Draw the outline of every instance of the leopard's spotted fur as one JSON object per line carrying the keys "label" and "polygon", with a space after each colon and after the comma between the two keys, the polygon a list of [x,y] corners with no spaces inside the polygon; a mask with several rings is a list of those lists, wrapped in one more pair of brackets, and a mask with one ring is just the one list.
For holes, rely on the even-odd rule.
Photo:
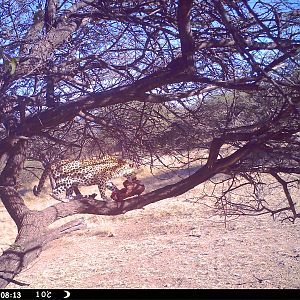
{"label": "leopard's spotted fur", "polygon": [[99,159],[94,158],[78,160],[61,160],[46,167],[40,179],[38,186],[34,187],[33,192],[37,197],[40,193],[42,188],[48,175],[51,175],[54,180],[56,185],[50,195],[56,199],[61,201],[64,199],[59,195],[65,191],[67,199],[74,199],[72,195],[74,191],[77,196],[82,196],[77,186],[84,186],[97,185],[102,199],[106,199],[105,192],[106,188],[114,191],[115,187],[111,181],[112,178],[123,176],[129,180],[133,177],[135,177],[135,169],[134,164],[128,161],[107,155]]}

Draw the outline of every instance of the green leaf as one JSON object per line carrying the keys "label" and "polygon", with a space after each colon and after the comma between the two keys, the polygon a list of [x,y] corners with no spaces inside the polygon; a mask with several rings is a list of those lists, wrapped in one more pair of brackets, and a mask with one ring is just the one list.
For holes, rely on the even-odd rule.
{"label": "green leaf", "polygon": [[11,70],[10,69],[10,73],[12,76],[15,72],[17,67],[17,60],[16,58],[12,58],[9,63]]}

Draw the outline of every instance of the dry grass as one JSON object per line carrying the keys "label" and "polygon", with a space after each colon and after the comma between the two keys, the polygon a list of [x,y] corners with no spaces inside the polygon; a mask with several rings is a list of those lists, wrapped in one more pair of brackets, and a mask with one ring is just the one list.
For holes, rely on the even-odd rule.
{"label": "dry grass", "polygon": [[[41,256],[15,278],[21,281],[30,283],[29,288],[300,288],[300,229],[300,221],[295,224],[275,222],[269,216],[245,217],[229,221],[225,229],[222,218],[212,214],[207,205],[212,203],[212,199],[205,197],[203,191],[209,192],[213,187],[207,184],[197,187],[181,196],[161,201],[150,205],[141,210],[135,210],[119,216],[104,216],[84,215],[88,226],[85,230],[73,233],[51,243],[49,248],[42,252]],[[45,192],[37,199],[29,191],[35,183],[33,181],[24,194],[24,198],[28,206],[33,209],[41,209],[57,202]],[[16,229],[1,205],[1,242],[3,246],[14,242]],[[178,176],[165,181],[159,181],[150,176],[149,170],[143,169],[140,174],[149,191],[170,182],[178,180]],[[79,216],[73,216],[52,224],[56,226]],[[82,190],[87,193],[97,192],[96,186]],[[271,198],[276,202],[281,196],[277,191]],[[9,284],[8,288],[20,288],[13,284]],[[115,183],[119,186],[123,183],[120,180]],[[236,197],[245,197],[242,192]]]}

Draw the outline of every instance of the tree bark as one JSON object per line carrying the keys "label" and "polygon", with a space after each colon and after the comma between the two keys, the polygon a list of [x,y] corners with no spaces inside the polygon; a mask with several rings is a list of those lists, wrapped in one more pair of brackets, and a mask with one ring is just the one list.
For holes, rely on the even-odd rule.
{"label": "tree bark", "polygon": [[15,241],[0,257],[0,288],[4,288],[8,284],[13,281],[12,279],[33,260],[37,258],[48,242],[58,238],[67,233],[77,230],[85,228],[84,220],[82,218],[67,223],[55,229],[48,229],[47,227],[56,220],[60,218],[60,215],[55,212],[55,209],[52,210],[46,209],[42,211],[37,211],[28,209],[23,200],[16,190],[14,188],[1,186],[0,189],[0,196],[6,207],[10,206],[14,208],[7,211],[14,213],[11,215],[16,222],[18,229],[18,234]]}

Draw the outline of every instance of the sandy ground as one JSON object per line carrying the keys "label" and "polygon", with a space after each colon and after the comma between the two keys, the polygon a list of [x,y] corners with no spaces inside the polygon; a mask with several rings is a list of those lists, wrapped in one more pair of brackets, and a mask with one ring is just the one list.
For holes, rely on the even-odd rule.
{"label": "sandy ground", "polygon": [[[300,288],[300,222],[293,223],[274,221],[270,215],[255,217],[243,217],[230,221],[225,228],[223,220],[216,217],[209,218],[209,209],[204,205],[205,201],[195,203],[191,200],[203,191],[202,185],[179,197],[168,199],[149,205],[145,209],[129,212],[124,215],[112,217],[100,216],[84,216],[88,225],[87,229],[75,232],[51,243],[31,265],[14,279],[31,284],[24,288],[195,288],[228,288],[232,289],[249,288],[273,288],[277,289]],[[3,250],[15,240],[16,228],[1,204],[0,209],[1,220],[0,225],[1,246]],[[56,202],[44,192],[38,200],[34,199],[30,191],[23,190],[24,197],[30,208],[41,209]],[[82,216],[78,215],[58,221],[54,226]],[[21,288],[10,283],[7,288]],[[87,192],[97,191],[92,186]]]}
{"label": "sandy ground", "polygon": [[[223,224],[205,218],[205,209],[198,204],[189,203],[180,198],[166,200],[151,205],[143,210],[128,213],[123,216],[115,217],[85,216],[89,228],[52,242],[36,261],[20,274],[16,279],[30,284],[29,288],[300,288],[300,239],[299,222],[294,224],[274,222],[268,215],[254,218],[246,217],[233,221],[225,228]],[[7,234],[13,238],[15,229]],[[8,288],[20,288],[11,283]],[[202,211],[202,217],[198,210]]]}

